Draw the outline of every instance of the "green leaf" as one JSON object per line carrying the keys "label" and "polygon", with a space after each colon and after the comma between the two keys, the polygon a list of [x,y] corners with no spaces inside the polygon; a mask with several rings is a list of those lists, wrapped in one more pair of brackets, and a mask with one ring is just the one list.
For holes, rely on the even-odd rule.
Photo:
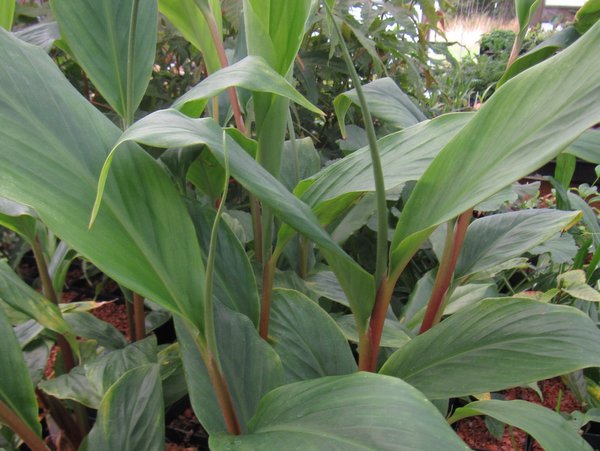
{"label": "green leaf", "polygon": [[284,78],[266,63],[260,56],[249,56],[234,64],[218,71],[205,79],[174,102],[173,107],[190,116],[197,117],[204,109],[209,99],[231,87],[240,87],[255,92],[271,93],[292,100],[312,112],[323,115],[322,111],[307,100]]}
{"label": "green leaf", "polygon": [[0,198],[0,225],[9,229],[17,233],[27,240],[31,244],[33,243],[36,233],[36,224],[35,213],[28,207],[1,197]]}
{"label": "green leaf", "polygon": [[[380,346],[384,347],[399,348],[411,340],[411,337],[406,332],[399,322],[390,318],[386,318],[384,322],[384,326],[381,338]],[[345,315],[336,319],[336,322],[343,332],[347,339],[355,343],[359,343],[359,338],[352,315]]]}
{"label": "green leaf", "polygon": [[289,191],[292,191],[300,181],[313,175],[319,171],[321,163],[320,156],[315,148],[311,138],[304,138],[291,141],[285,141],[282,156],[282,162],[280,174],[280,179]]}
{"label": "green leaf", "polygon": [[525,54],[516,59],[505,72],[497,83],[496,88],[498,88],[507,81],[525,70],[547,59],[559,51],[566,48],[578,39],[581,35],[573,26],[569,26],[564,29],[555,33],[549,38]]}
{"label": "green leaf", "polygon": [[[365,328],[374,298],[374,279],[342,250],[321,227],[308,206],[295,197],[279,182],[260,166],[232,139],[228,138],[227,144],[229,165],[231,173],[239,183],[251,192],[285,222],[318,244],[334,270],[350,302],[362,330]],[[204,144],[209,148],[220,164],[224,164],[224,157],[221,128],[210,118],[200,119],[192,119],[173,109],[169,109],[156,112],[147,116],[128,129],[117,142],[111,154],[115,156],[115,151],[123,142],[132,140],[157,147],[180,147]],[[106,177],[110,163],[110,156],[106,162],[103,173]],[[98,188],[102,193],[102,178]]]}
{"label": "green leaf", "polygon": [[149,364],[131,370],[124,374],[108,391],[100,403],[96,422],[81,449],[85,451],[129,450],[163,451],[165,446],[164,411],[162,391],[159,375],[159,369],[157,364]]}
{"label": "green leaf", "polygon": [[157,23],[157,0],[51,0],[52,11],[59,24],[62,39],[66,41],[73,55],[106,100],[128,124],[132,123],[134,114],[141,101],[150,80],[156,49]]}
{"label": "green leaf", "polygon": [[[265,341],[260,338],[252,322],[247,317],[215,303],[215,319],[220,361],[241,427],[245,432],[247,423],[255,412],[259,401],[267,392],[283,383],[283,369],[279,358],[276,353]],[[206,368],[203,362],[197,343],[197,334],[188,327],[179,319],[175,318],[176,331],[181,348],[181,353],[192,406],[199,420],[210,434],[227,431],[225,423]]]}
{"label": "green leaf", "polygon": [[539,405],[521,400],[504,401],[496,400],[485,400],[473,402],[457,409],[449,421],[454,422],[460,419],[476,415],[486,415],[518,428],[530,434],[541,446],[545,451],[584,450],[593,450],[590,446],[567,421],[559,414],[549,409]]}
{"label": "green leaf", "polygon": [[[210,33],[209,27],[205,19],[200,10],[196,5],[195,0],[158,0],[158,6],[160,11],[181,33],[189,42],[202,52],[203,60],[205,62],[209,74],[218,71],[221,67],[217,49]],[[219,10],[214,10],[219,32],[221,27],[220,7]],[[212,5],[216,4],[213,0]]]}
{"label": "green leaf", "polygon": [[588,0],[577,12],[575,18],[575,27],[579,33],[583,34],[593,26],[600,18],[600,1],[596,0]]}
{"label": "green leaf", "polygon": [[55,42],[61,38],[58,25],[55,21],[50,22],[43,22],[31,25],[13,32],[13,35],[26,42],[43,48],[48,53],[49,53]]}
{"label": "green leaf", "polygon": [[143,340],[133,343],[125,348],[113,351],[83,365],[75,367],[68,373],[45,381],[40,384],[40,389],[53,396],[60,399],[71,399],[81,403],[91,408],[97,409],[100,401],[112,385],[128,371],[149,364],[157,362],[156,338],[152,336]]}
{"label": "green leaf", "polygon": [[506,186],[535,170],[558,154],[579,135],[600,120],[600,91],[596,89],[600,70],[600,25],[599,23],[573,45],[556,56],[516,76],[500,88],[444,148],[427,169],[415,187],[404,209],[395,232],[391,247],[390,261],[391,273],[397,275],[435,227],[457,216]]}
{"label": "green leaf", "polygon": [[11,326],[0,308],[0,338],[3,350],[0,353],[0,379],[2,382],[0,385],[0,400],[5,404],[27,424],[37,435],[41,435],[41,426],[38,420],[38,407],[34,387],[19,344]]}
{"label": "green leaf", "polygon": [[442,399],[500,390],[563,374],[583,368],[600,365],[600,332],[587,316],[573,307],[546,304],[531,300],[510,298],[499,298],[486,300],[460,310],[427,332],[416,337],[390,357],[381,370],[382,373],[398,377],[419,389],[430,399]]}
{"label": "green leaf", "polygon": [[581,212],[566,212],[557,210],[541,209],[525,210],[483,217],[474,221],[470,224],[466,234],[462,250],[455,269],[455,279],[464,279],[470,275],[488,270],[504,262],[520,256],[524,253],[552,237],[561,231],[567,229],[581,217]]}
{"label": "green leaf", "polygon": [[64,336],[69,342],[74,351],[77,352],[78,346],[74,332],[69,325],[63,318],[61,313],[57,306],[27,285],[14,272],[10,267],[5,260],[0,260],[0,302],[36,321],[45,327]]}
{"label": "green leaf", "polygon": [[600,224],[597,216],[595,212],[586,201],[576,194],[569,191],[567,195],[569,204],[574,208],[583,212],[582,224],[591,232],[591,235],[595,248],[600,247]]}
{"label": "green leaf", "polygon": [[[252,321],[254,325],[258,325],[260,308],[260,303],[256,281],[252,266],[243,246],[224,221],[219,224],[216,246],[215,272],[213,274],[213,295],[215,299],[230,309],[244,314]],[[215,218],[215,211],[202,206],[198,203],[188,202],[188,208],[196,229],[197,236],[202,248],[208,252],[212,225]]]}
{"label": "green leaf", "polygon": [[244,0],[243,6],[248,54],[260,56],[266,60],[269,66],[273,68],[282,76],[286,76],[291,69],[303,38],[309,16],[315,0],[288,0],[284,2],[277,0]]}
{"label": "green leaf", "polygon": [[[42,50],[23,43],[0,30],[0,59],[11,63],[0,65],[0,122],[4,124],[0,131],[0,196],[31,206],[50,229],[110,277],[127,287],[175,312],[184,314],[198,325],[202,324],[203,265],[193,226],[178,192],[164,171],[155,160],[137,146],[129,145],[129,150],[118,156],[118,168],[111,174],[103,206],[92,230],[88,230],[87,225],[97,186],[98,175],[109,151],[121,132],[73,88]],[[187,238],[173,241],[172,236]]]}
{"label": "green leaf", "polygon": [[[576,255],[580,251],[572,235],[567,233],[558,234],[541,244],[528,251],[534,255],[538,255],[546,253],[549,253],[553,263],[561,264],[565,263],[572,264]],[[587,249],[585,249],[585,250],[587,254]]]}
{"label": "green leaf", "polygon": [[6,30],[10,31],[13,23],[16,3],[16,0],[0,0],[0,26]]}
{"label": "green leaf", "polygon": [[540,0],[515,0],[515,9],[519,25],[519,34],[522,40],[523,36],[524,37],[529,25],[532,18],[540,4]]}
{"label": "green leaf", "polygon": [[350,348],[342,332],[328,314],[309,298],[297,291],[284,289],[275,289],[273,293],[269,329],[269,337],[275,350],[281,358],[287,382],[293,382],[321,377],[348,374],[356,372],[356,364]]}
{"label": "green leaf", "polygon": [[64,314],[64,318],[77,336],[90,339],[95,339],[99,345],[103,346],[109,349],[119,349],[127,346],[127,342],[123,334],[116,329],[113,325],[105,321],[100,320],[91,314],[86,312],[79,312],[75,311]]}
{"label": "green leaf", "polygon": [[468,448],[448,425],[437,409],[417,390],[400,380],[369,373],[359,373],[351,375],[328,377],[287,385],[271,392],[262,400],[259,410],[250,423],[250,434],[238,436],[220,434],[210,435],[210,448],[216,450],[251,450],[260,449],[265,451],[287,449],[326,450],[363,450],[367,449],[390,450],[428,450],[439,449],[442,445],[444,450],[467,450]]}
{"label": "green leaf", "polygon": [[[368,106],[372,115],[385,121],[398,128],[407,128],[427,119],[426,117],[412,101],[396,84],[391,78],[384,77],[362,86]],[[345,122],[346,113],[352,104],[359,105],[359,101],[355,89],[353,89],[337,96],[334,101],[334,107],[341,131],[343,137],[346,137]]]}
{"label": "green leaf", "polygon": [[586,273],[582,270],[571,270],[573,271],[568,271],[557,276],[557,284],[559,288],[575,298],[591,302],[600,302],[600,293],[586,283]]}
{"label": "green leaf", "polygon": [[54,344],[52,341],[45,339],[39,339],[30,343],[22,349],[24,358],[32,381],[35,387],[44,378],[45,372],[52,348]]}
{"label": "green leaf", "polygon": [[596,164],[600,164],[600,130],[596,130],[592,129],[585,132],[568,147],[565,152],[573,155],[583,160]]}

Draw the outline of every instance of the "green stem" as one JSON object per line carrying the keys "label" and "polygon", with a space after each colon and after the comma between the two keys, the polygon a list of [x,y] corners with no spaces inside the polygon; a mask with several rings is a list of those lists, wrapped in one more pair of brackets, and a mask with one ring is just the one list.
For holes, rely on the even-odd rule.
{"label": "green stem", "polygon": [[507,64],[507,69],[509,68],[518,57],[521,49],[521,38],[519,34],[518,33],[515,37],[509,58]]}
{"label": "green stem", "polygon": [[124,122],[125,128],[132,124],[134,119],[133,94],[134,65],[135,42],[139,4],[139,0],[133,0],[132,5],[131,17],[129,29],[128,44],[127,66],[126,85],[126,101]]}
{"label": "green stem", "polygon": [[432,291],[419,333],[420,334],[424,333],[440,321],[445,302],[446,294],[450,286],[458,258],[460,254],[466,233],[472,214],[471,208],[459,216],[458,220],[454,229],[448,224],[447,236],[443,254],[438,270]]}
{"label": "green stem", "polygon": [[[204,297],[205,303],[205,334],[207,346],[209,352],[218,364],[219,360],[218,355],[218,347],[214,319],[213,289],[214,269],[219,224],[227,197],[228,191],[230,173],[228,160],[227,143],[227,134],[223,131],[223,142],[225,175],[225,179],[223,191],[211,231],[209,249],[207,260]],[[218,368],[220,372],[220,366]]]}
{"label": "green stem", "polygon": [[49,451],[49,449],[43,441],[19,416],[3,402],[0,399],[0,420],[16,433],[32,451]]}
{"label": "green stem", "polygon": [[377,139],[372,119],[362,87],[360,79],[354,65],[340,29],[328,3],[324,2],[327,11],[339,40],[343,56],[348,69],[358,97],[361,108],[369,145],[376,191],[377,215],[377,246],[376,259],[375,282],[378,287],[381,284],[387,272],[388,222],[388,214],[385,193],[385,186],[383,172],[377,143]]}

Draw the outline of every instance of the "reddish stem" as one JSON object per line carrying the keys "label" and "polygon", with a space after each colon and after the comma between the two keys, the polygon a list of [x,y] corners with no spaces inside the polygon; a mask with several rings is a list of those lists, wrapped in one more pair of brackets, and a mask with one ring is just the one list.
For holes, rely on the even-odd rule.
{"label": "reddish stem", "polygon": [[213,386],[224,417],[227,429],[228,432],[233,435],[241,435],[241,429],[229,390],[228,391],[227,383],[219,368],[218,364],[212,355],[209,352],[204,360]]}
{"label": "reddish stem", "polygon": [[470,209],[460,215],[456,224],[453,236],[450,237],[450,241],[445,250],[437,273],[432,292],[419,333],[422,334],[439,322],[444,304],[445,297],[452,280],[453,275],[459,255],[463,245],[466,232],[474,210]]}
{"label": "reddish stem", "polygon": [[49,449],[42,440],[18,415],[3,402],[0,399],[0,418],[4,424],[5,424],[19,436],[32,451],[48,451]]}
{"label": "reddish stem", "polygon": [[385,319],[397,278],[392,278],[384,277],[378,289],[368,329],[365,335],[361,339],[359,345],[359,370],[373,372],[377,371],[377,360]]}

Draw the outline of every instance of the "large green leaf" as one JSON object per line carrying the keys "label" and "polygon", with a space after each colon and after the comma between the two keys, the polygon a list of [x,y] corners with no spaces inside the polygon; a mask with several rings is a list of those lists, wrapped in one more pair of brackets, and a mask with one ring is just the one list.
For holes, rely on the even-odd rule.
{"label": "large green leaf", "polygon": [[199,326],[202,322],[203,265],[193,226],[177,190],[157,162],[137,146],[129,145],[129,150],[118,156],[118,168],[111,173],[103,206],[92,230],[87,226],[101,168],[110,149],[120,134],[120,130],[82,98],[63,76],[43,50],[23,43],[0,30],[0,58],[7,63],[0,66],[0,121],[4,124],[0,131],[0,195],[34,208],[41,220],[62,239],[118,282],[173,311],[183,313]]}
{"label": "large green leaf", "polygon": [[[215,44],[212,39],[208,25],[200,10],[196,5],[196,0],[158,0],[158,6],[160,11],[181,33],[189,42],[202,52],[203,59],[209,73],[217,72],[221,67],[217,50]],[[219,30],[221,29],[221,18],[220,9],[215,12],[215,17]],[[218,6],[218,2],[212,1],[213,7]]]}
{"label": "large green leaf", "polygon": [[96,422],[81,448],[82,451],[133,450],[163,451],[165,446],[164,410],[161,384],[159,374],[159,368],[157,364],[148,364],[131,370],[124,374],[107,392],[100,403]]}
{"label": "large green leaf", "polygon": [[327,377],[284,386],[268,394],[262,401],[258,412],[250,423],[250,434],[238,436],[220,434],[210,435],[211,450],[251,450],[260,449],[265,451],[286,449],[295,450],[364,450],[368,449],[389,450],[464,450],[469,449],[448,425],[437,409],[417,390],[400,380],[369,373],[359,373],[351,375]]}
{"label": "large green leaf", "polygon": [[575,26],[579,32],[583,34],[600,19],[600,0],[589,0],[577,11],[575,19]]}
{"label": "large green leaf", "polygon": [[[426,117],[413,102],[396,84],[391,78],[384,77],[362,86],[367,104],[372,115],[385,121],[398,128],[407,128],[427,119]],[[345,122],[346,113],[352,104],[359,105],[359,101],[355,88],[336,97],[334,101],[334,107],[341,131],[342,135],[346,137]]]}
{"label": "large green leaf", "polygon": [[390,259],[391,273],[398,273],[436,226],[453,218],[482,201],[502,188],[535,170],[555,156],[581,133],[600,120],[600,92],[598,88],[600,64],[600,24],[596,24],[592,29],[570,47],[554,57],[520,74],[504,84],[444,148],[421,177],[404,209],[393,237]]}
{"label": "large green leaf", "polygon": [[431,399],[440,399],[499,390],[571,372],[582,368],[600,365],[600,332],[592,321],[583,313],[572,307],[545,304],[530,300],[510,298],[489,299],[460,310],[427,332],[416,337],[391,356],[381,370],[383,374],[394,375],[416,387]]}
{"label": "large green leaf", "polygon": [[34,387],[19,344],[11,326],[8,322],[2,310],[0,308],[0,338],[2,345],[2,352],[0,352],[0,378],[2,382],[0,385],[0,400],[5,404],[16,414],[34,431],[41,436],[41,426],[38,420],[38,409]]}
{"label": "large green leaf", "polygon": [[456,410],[451,419],[453,421],[476,415],[487,415],[504,423],[509,424],[523,430],[531,435],[546,451],[583,450],[592,450],[591,446],[586,442],[572,425],[559,414],[545,407],[521,400],[504,401],[496,400],[486,400],[473,402]]}
{"label": "large green leaf", "polygon": [[330,316],[317,304],[301,293],[293,290],[281,289],[274,289],[273,294],[269,330],[269,336],[273,346],[281,358],[287,382],[293,382],[321,377],[348,374],[356,371],[356,364],[350,348],[342,332]]}
{"label": "large green leaf", "polygon": [[157,0],[51,0],[51,6],[61,31],[61,37],[65,40],[74,56],[106,100],[128,123],[132,123],[134,113],[141,101],[150,79],[156,48],[157,22]]}
{"label": "large green leaf", "polygon": [[[267,392],[283,383],[283,369],[276,353],[265,341],[260,338],[252,322],[245,316],[216,304],[215,318],[220,362],[241,428],[246,431],[247,423],[255,412],[259,401]],[[178,318],[175,318],[176,331],[181,348],[181,354],[192,406],[198,418],[210,434],[227,431],[225,423],[197,342],[197,334]]]}
{"label": "large green leaf", "polygon": [[9,31],[11,30],[14,18],[15,8],[16,4],[16,0],[0,0],[0,27],[1,27]]}
{"label": "large green leaf", "polygon": [[30,319],[34,319],[43,326],[62,335],[68,340],[71,347],[76,351],[78,346],[75,334],[67,322],[64,320],[58,307],[30,287],[18,277],[10,267],[5,260],[0,260],[0,303],[4,303],[14,310],[25,315]]}
{"label": "large green leaf", "polygon": [[475,273],[488,270],[504,262],[519,256],[567,228],[579,219],[581,213],[544,209],[525,210],[483,217],[474,221],[468,228],[462,250],[456,266],[454,277],[458,279],[464,278]]}
{"label": "large green leaf", "polygon": [[263,58],[256,56],[249,56],[234,64],[218,71],[205,79],[174,102],[173,107],[182,111],[191,116],[198,116],[204,109],[209,99],[231,87],[240,87],[255,92],[271,93],[292,100],[307,109],[318,114],[325,114],[308,101],[284,78],[268,65]]}
{"label": "large green leaf", "polygon": [[[334,270],[349,300],[362,332],[366,326],[374,297],[374,279],[342,250],[320,226],[318,221],[308,206],[295,197],[279,182],[260,166],[234,141],[228,137],[227,142],[228,162],[231,173],[239,183],[251,192],[285,222],[317,243]],[[145,117],[128,129],[117,142],[115,149],[127,141],[135,141],[157,147],[180,147],[205,144],[220,163],[224,165],[223,131],[211,118],[192,119],[173,109],[156,112]],[[110,157],[105,167],[106,172],[110,164]]]}
{"label": "large green leaf", "polygon": [[76,311],[72,312],[64,313],[64,319],[71,327],[74,332],[80,337],[97,340],[98,344],[109,349],[118,349],[123,348],[127,345],[127,341],[121,332],[108,322],[99,319],[87,312],[81,312]]}

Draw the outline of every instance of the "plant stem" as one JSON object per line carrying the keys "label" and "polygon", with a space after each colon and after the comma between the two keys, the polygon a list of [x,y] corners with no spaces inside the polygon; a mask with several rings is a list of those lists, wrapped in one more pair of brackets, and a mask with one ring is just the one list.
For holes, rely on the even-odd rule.
{"label": "plant stem", "polygon": [[134,119],[133,94],[133,85],[135,60],[135,42],[139,4],[139,0],[133,0],[132,5],[131,17],[129,29],[128,44],[127,66],[126,81],[126,94],[125,117],[123,118],[125,123],[125,128],[132,124]]}
{"label": "plant stem", "polygon": [[368,140],[373,169],[376,192],[377,214],[377,245],[376,260],[375,281],[377,287],[382,283],[387,272],[388,224],[388,214],[385,193],[385,186],[383,173],[373,121],[365,98],[360,79],[354,65],[340,29],[328,3],[324,2],[327,11],[339,40],[344,60],[348,69],[358,97],[362,113]]}
{"label": "plant stem", "polygon": [[49,451],[49,449],[43,441],[19,416],[3,402],[0,399],[0,420],[16,433],[32,451]]}
{"label": "plant stem", "polygon": [[133,304],[134,330],[131,331],[133,335],[132,337],[132,341],[137,341],[141,340],[146,337],[145,324],[144,301],[144,297],[134,292],[133,295]]}
{"label": "plant stem", "polygon": [[227,146],[227,135],[223,130],[223,142],[225,174],[225,179],[223,191],[211,231],[208,255],[207,260],[205,282],[205,290],[204,294],[205,308],[204,312],[205,318],[205,335],[208,351],[213,359],[218,363],[218,346],[214,321],[213,287],[214,271],[214,266],[216,254],[216,247],[218,235],[218,228],[228,193],[229,180],[230,174],[229,170]]}
{"label": "plant stem", "polygon": [[[50,276],[48,268],[39,239],[36,237],[31,244],[32,244],[32,249],[42,286],[43,293],[45,297],[58,307],[59,301]],[[76,364],[74,355],[70,345],[66,339],[62,334],[57,334],[57,343],[62,352],[61,353],[66,372],[69,372]]]}
{"label": "plant stem", "polygon": [[397,279],[398,278],[387,278],[386,276],[379,286],[367,332],[359,339],[359,370],[374,372],[377,370],[377,358],[386,316]]}
{"label": "plant stem", "polygon": [[230,434],[237,435],[241,435],[241,429],[239,423],[226,381],[222,373],[219,369],[219,365],[216,359],[209,352],[205,361],[207,369],[224,417],[227,429]]}
{"label": "plant stem", "polygon": [[470,209],[459,216],[454,230],[448,225],[447,236],[443,254],[425,314],[419,333],[420,334],[424,333],[440,321],[445,302],[444,301],[452,280],[453,273],[461,250],[469,223],[472,216],[472,209]]}
{"label": "plant stem", "polygon": [[273,253],[263,268],[260,317],[259,326],[259,335],[265,340],[267,340],[268,336],[270,313],[274,277],[277,258]]}

